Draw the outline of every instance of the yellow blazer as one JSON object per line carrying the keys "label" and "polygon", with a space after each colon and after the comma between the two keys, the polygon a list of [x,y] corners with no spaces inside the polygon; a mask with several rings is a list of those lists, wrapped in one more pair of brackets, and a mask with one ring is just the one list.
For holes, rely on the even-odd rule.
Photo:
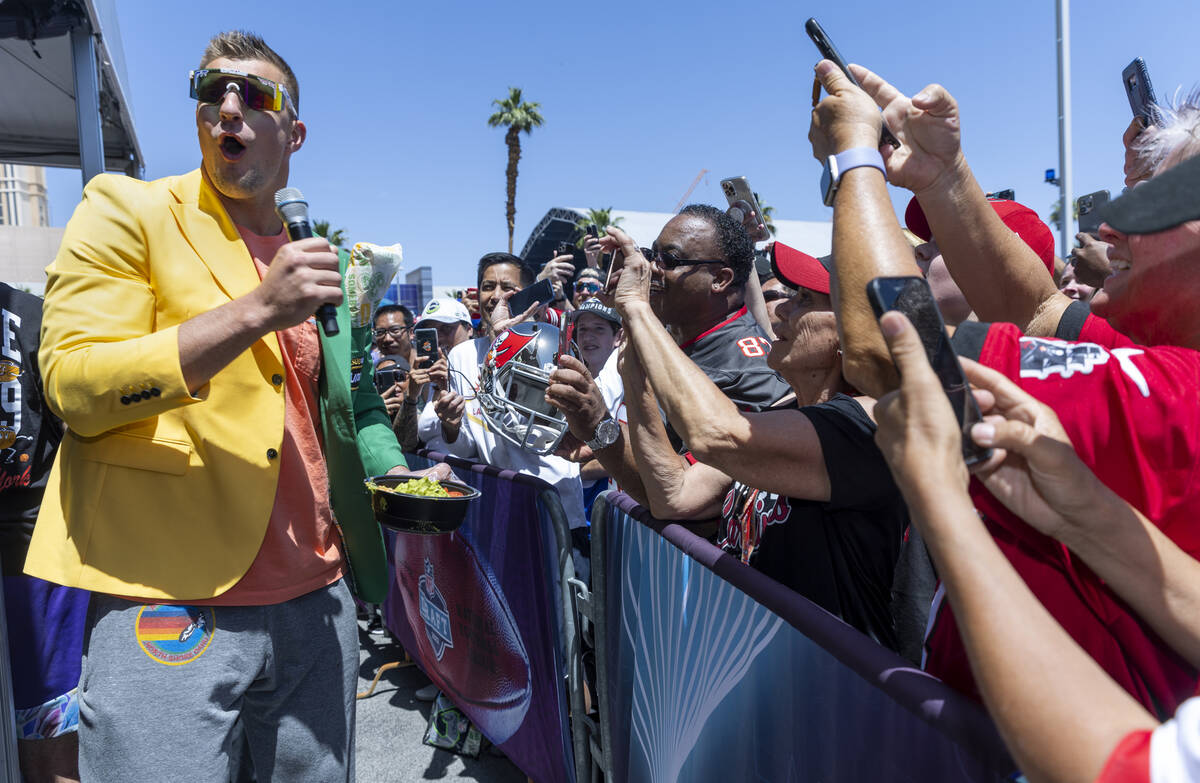
{"label": "yellow blazer", "polygon": [[[39,357],[48,404],[69,425],[49,479],[24,570],[45,580],[101,592],[155,599],[211,598],[231,588],[248,569],[262,543],[278,483],[279,451],[284,427],[284,369],[276,335],[268,333],[191,396],[181,375],[177,330],[180,323],[248,293],[261,282],[247,249],[212,189],[197,171],[148,183],[111,175],[96,176],[85,189],[83,200],[69,223],[58,255],[49,268]],[[351,450],[356,437],[351,413],[350,337],[345,338],[336,379],[324,376],[331,368],[328,341],[322,340],[324,397],[328,385],[339,389],[337,409],[321,412],[335,424],[334,441],[349,439]],[[377,442],[368,471],[381,472],[404,462],[377,397],[356,414],[385,428],[391,445]],[[350,559],[381,571],[383,544],[373,520],[355,519],[366,533],[349,546]],[[330,458],[346,452],[330,441],[330,422],[326,422],[326,451]],[[348,473],[361,478],[365,467],[355,459]],[[344,303],[339,315],[347,333]],[[366,592],[378,596],[378,583]],[[361,375],[369,389],[369,371]]]}

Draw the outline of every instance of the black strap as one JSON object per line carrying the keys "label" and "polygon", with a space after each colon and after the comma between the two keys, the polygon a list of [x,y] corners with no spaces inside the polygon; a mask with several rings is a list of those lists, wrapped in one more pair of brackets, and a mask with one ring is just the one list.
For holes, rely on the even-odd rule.
{"label": "black strap", "polygon": [[1087,303],[1075,300],[1064,311],[1056,328],[1055,337],[1069,341],[1078,341],[1087,318],[1090,314],[1090,307]]}
{"label": "black strap", "polygon": [[965,321],[957,327],[951,341],[954,350],[961,357],[965,357],[978,361],[991,324],[974,321]]}

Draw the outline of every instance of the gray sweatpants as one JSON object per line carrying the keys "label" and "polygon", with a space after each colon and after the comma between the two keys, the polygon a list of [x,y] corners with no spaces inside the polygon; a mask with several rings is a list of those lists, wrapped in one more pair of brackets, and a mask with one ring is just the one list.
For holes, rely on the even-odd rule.
{"label": "gray sweatpants", "polygon": [[353,781],[355,691],[359,658],[355,609],[348,586],[340,582],[277,605],[236,607],[174,606],[136,603],[112,596],[93,594],[88,614],[79,692],[80,773],[83,781],[168,780],[228,782],[237,772],[240,751],[249,753],[259,781]]}

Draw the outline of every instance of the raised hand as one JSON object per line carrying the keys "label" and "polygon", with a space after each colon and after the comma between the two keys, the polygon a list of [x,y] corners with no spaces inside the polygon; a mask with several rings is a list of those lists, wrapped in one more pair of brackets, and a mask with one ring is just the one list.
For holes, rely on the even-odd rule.
{"label": "raised hand", "polygon": [[276,253],[261,283],[252,293],[264,326],[272,331],[282,330],[300,323],[311,317],[319,306],[325,304],[340,305],[343,297],[337,252],[324,238],[312,237],[284,244]]}
{"label": "raised hand", "polygon": [[827,60],[821,60],[816,67],[817,77],[829,95],[813,107],[809,138],[812,144],[814,157],[823,162],[830,156],[855,147],[866,147],[873,148],[879,146],[882,119],[881,114],[868,95],[850,81],[835,64]]}
{"label": "raised hand", "polygon": [[457,438],[460,430],[465,409],[466,400],[462,395],[446,390],[440,390],[433,400],[433,409],[441,422],[445,440],[450,443],[454,442]]}
{"label": "raised hand", "polygon": [[625,316],[628,308],[639,302],[649,302],[650,282],[654,275],[654,268],[641,252],[631,237],[618,228],[609,226],[605,236],[601,238],[601,244],[607,250],[620,253],[622,257],[619,263],[614,259],[615,266],[610,275],[608,294],[612,295],[614,306]]}
{"label": "raised hand", "polygon": [[565,255],[556,256],[546,263],[537,276],[537,280],[549,279],[554,287],[556,300],[565,298],[564,293],[564,285],[570,282],[574,274],[573,256]]}
{"label": "raised hand", "polygon": [[1085,232],[1076,233],[1076,239],[1081,245],[1071,250],[1069,262],[1075,266],[1075,279],[1084,284],[1097,288],[1102,287],[1105,279],[1111,272],[1111,268],[1107,253],[1110,244]]}
{"label": "raised hand", "polygon": [[532,319],[541,306],[536,302],[522,313],[514,316],[509,311],[508,300],[518,291],[507,291],[497,294],[498,301],[490,317],[492,332],[492,336],[496,336],[519,323]]}
{"label": "raised hand", "polygon": [[1149,179],[1153,173],[1153,161],[1151,157],[1142,153],[1142,148],[1158,131],[1156,126],[1144,126],[1140,118],[1134,117],[1130,124],[1124,132],[1122,138],[1125,149],[1124,165],[1125,183],[1126,187],[1132,187],[1139,182]]}
{"label": "raised hand", "polygon": [[608,412],[602,394],[584,363],[572,356],[562,355],[558,360],[559,367],[550,373],[546,401],[555,406],[564,414],[571,432],[581,443],[592,438],[598,425]]}
{"label": "raised hand", "polygon": [[971,435],[978,444],[996,448],[1003,458],[991,460],[975,473],[992,493],[1012,511],[1040,532],[1057,538],[1068,521],[1087,521],[1096,515],[1105,513],[1105,506],[1097,502],[1109,493],[1075,452],[1069,438],[1053,410],[1032,397],[999,372],[964,358],[962,363],[968,379],[974,387],[988,391],[994,402],[984,422],[973,427]]}
{"label": "raised hand", "polygon": [[966,166],[961,149],[961,130],[957,103],[945,88],[937,84],[930,84],[909,99],[878,75],[861,66],[850,65],[851,71],[860,82],[863,90],[883,112],[883,117],[903,146],[894,149],[886,145],[880,149],[888,172],[888,182],[918,194],[935,186],[945,177],[953,175]]}
{"label": "raised hand", "polygon": [[403,386],[399,383],[395,383],[386,388],[381,396],[389,416],[394,418],[399,410],[402,404],[404,396],[402,392]]}
{"label": "raised hand", "polygon": [[939,380],[929,364],[920,336],[907,318],[898,312],[884,313],[879,324],[901,378],[900,388],[881,397],[873,408],[878,427],[875,439],[907,501],[913,506],[921,501],[935,504],[942,493],[955,486],[965,491],[968,475],[961,453],[961,433],[957,419]]}

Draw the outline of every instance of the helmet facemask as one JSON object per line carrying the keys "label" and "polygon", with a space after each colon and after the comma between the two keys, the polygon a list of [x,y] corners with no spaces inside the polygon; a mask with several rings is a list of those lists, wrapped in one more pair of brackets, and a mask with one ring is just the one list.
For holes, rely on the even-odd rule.
{"label": "helmet facemask", "polygon": [[557,447],[567,429],[566,417],[545,399],[550,374],[557,365],[559,332],[556,327],[542,323],[522,323],[514,326],[496,339],[487,353],[481,372],[479,399],[485,420],[496,433],[514,445],[540,456],[551,454]]}

